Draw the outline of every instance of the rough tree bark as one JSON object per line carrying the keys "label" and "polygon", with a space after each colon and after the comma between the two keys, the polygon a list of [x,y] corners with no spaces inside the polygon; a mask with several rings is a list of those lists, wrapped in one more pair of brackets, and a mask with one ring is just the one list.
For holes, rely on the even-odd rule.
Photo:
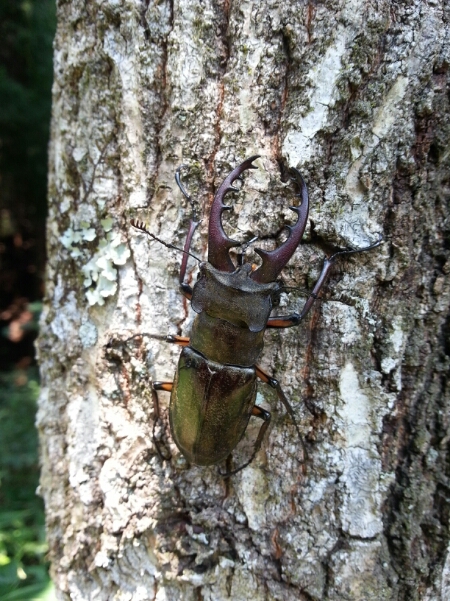
{"label": "rough tree bark", "polygon": [[[39,345],[43,384],[38,421],[42,447],[41,493],[45,498],[52,570],[60,599],[85,600],[270,600],[442,600],[450,598],[449,512],[449,277],[449,154],[450,113],[448,89],[450,8],[443,0],[376,1],[230,0],[58,0],[49,189],[47,297]],[[151,231],[168,241],[182,245],[191,209],[174,184],[174,171],[182,162],[192,166],[186,182],[204,217],[193,251],[205,257],[208,208],[218,183],[238,162],[258,152],[260,170],[249,173],[225,226],[232,237],[278,233],[291,218],[292,189],[279,178],[279,165],[299,167],[309,186],[312,208],[304,243],[283,273],[286,285],[300,287],[282,298],[282,309],[299,309],[319,273],[324,253],[341,246],[363,247],[383,232],[386,243],[375,251],[347,259],[335,268],[323,299],[300,327],[268,333],[262,365],[282,382],[303,431],[309,456],[304,464],[295,429],[271,390],[260,384],[257,400],[274,413],[269,435],[252,465],[225,483],[214,468],[188,467],[169,436],[167,418],[168,394],[162,398],[164,425],[157,430],[172,459],[162,463],[152,441],[151,379],[172,380],[179,349],[140,334],[188,333],[193,313],[178,292],[179,255],[135,232],[129,222],[132,217],[146,220]],[[255,424],[234,455],[235,464],[246,459],[259,424]],[[194,261],[188,272],[195,279]]]}

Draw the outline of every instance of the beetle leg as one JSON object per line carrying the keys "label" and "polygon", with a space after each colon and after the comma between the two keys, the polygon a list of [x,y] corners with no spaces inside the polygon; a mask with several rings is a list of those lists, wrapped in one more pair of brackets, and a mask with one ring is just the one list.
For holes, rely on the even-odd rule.
{"label": "beetle leg", "polygon": [[184,283],[181,283],[179,288],[181,293],[187,300],[191,300],[193,292],[193,290],[191,286],[190,285],[183,282]]}
{"label": "beetle leg", "polygon": [[272,377],[263,370],[259,366],[255,366],[256,372],[257,377],[270,386],[276,390],[278,398],[282,403],[287,411],[293,422],[298,434],[298,436],[302,446],[303,456],[304,462],[307,458],[307,453],[304,441],[295,417],[292,407],[289,402],[278,380]]}
{"label": "beetle leg", "polygon": [[299,324],[302,319],[306,316],[319,294],[326,280],[333,265],[338,257],[351,254],[368,251],[379,246],[383,242],[383,238],[380,236],[379,240],[372,245],[359,249],[349,249],[337,252],[329,258],[325,258],[321,273],[315,285],[300,314],[296,313],[290,315],[269,317],[267,324],[267,327],[272,328],[282,328],[295,326]]}
{"label": "beetle leg", "polygon": [[255,405],[252,410],[252,415],[261,419],[264,420],[259,431],[258,435],[253,448],[253,452],[249,460],[245,463],[234,470],[225,473],[219,472],[224,479],[229,477],[237,473],[249,465],[254,459],[260,448],[266,432],[270,424],[271,418],[271,414],[267,411],[260,407]]}
{"label": "beetle leg", "polygon": [[184,347],[189,345],[190,339],[189,337],[180,336],[176,335],[168,335],[165,339],[166,342],[173,343]]}
{"label": "beetle leg", "polygon": [[180,288],[181,293],[189,300],[191,299],[192,295],[192,289],[190,285],[184,282],[187,267],[187,263],[189,255],[189,251],[193,236],[196,229],[200,222],[195,220],[191,219],[189,224],[189,228],[186,240],[183,248],[184,252],[181,265],[179,278]]}
{"label": "beetle leg", "polygon": [[159,390],[169,392],[171,392],[173,388],[173,382],[163,382],[155,381],[157,382],[153,382],[153,390],[157,391]]}
{"label": "beetle leg", "polygon": [[200,263],[200,259],[189,251],[192,238],[196,228],[200,222],[192,219],[191,218],[187,237],[183,250],[172,244],[166,242],[149,231],[143,222],[131,218],[130,224],[138,230],[145,233],[154,240],[164,245],[165,247],[179,251],[184,254],[180,271],[179,281],[182,289],[187,289],[187,293],[191,289],[189,285],[183,283],[184,277],[186,272],[187,260],[188,254],[194,258]]}
{"label": "beetle leg", "polygon": [[184,277],[185,279],[188,257],[193,235],[200,222],[197,218],[194,202],[181,181],[181,171],[185,168],[189,169],[188,165],[182,165],[177,168],[175,175],[176,182],[180,190],[191,205],[192,209],[192,217],[190,220],[188,232],[183,250],[184,250],[184,253],[180,270],[179,280],[181,293],[189,300],[192,298],[192,288],[184,282]]}
{"label": "beetle leg", "polygon": [[173,387],[173,382],[163,382],[157,381],[152,383],[152,398],[155,410],[155,413],[153,425],[152,436],[155,447],[159,456],[162,461],[170,459],[170,456],[166,457],[162,454],[159,443],[156,438],[155,431],[156,425],[160,420],[160,409],[158,396],[157,391],[160,390],[164,391],[171,392]]}
{"label": "beetle leg", "polygon": [[278,316],[270,317],[266,325],[269,328],[286,328],[291,327],[297,325],[301,320],[300,314],[296,313],[289,314],[291,315]]}

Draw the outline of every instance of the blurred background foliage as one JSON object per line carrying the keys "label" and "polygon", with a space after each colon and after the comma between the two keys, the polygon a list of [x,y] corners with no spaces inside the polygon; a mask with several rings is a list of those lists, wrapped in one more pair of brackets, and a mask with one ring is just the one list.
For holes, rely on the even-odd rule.
{"label": "blurred background foliage", "polygon": [[45,237],[47,152],[51,105],[52,63],[52,44],[55,28],[55,0],[0,0],[0,312],[0,601],[43,599],[51,597],[46,557],[43,503],[36,493],[39,481],[38,447],[37,434],[34,426],[39,383],[34,354],[34,343],[43,292],[43,277],[45,258]]}

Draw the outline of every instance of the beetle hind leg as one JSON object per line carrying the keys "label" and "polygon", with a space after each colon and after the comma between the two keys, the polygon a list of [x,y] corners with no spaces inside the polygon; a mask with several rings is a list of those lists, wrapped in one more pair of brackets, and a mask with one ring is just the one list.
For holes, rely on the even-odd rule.
{"label": "beetle hind leg", "polygon": [[267,411],[260,407],[255,405],[252,410],[252,415],[259,418],[263,420],[261,427],[254,445],[252,454],[249,460],[245,463],[234,470],[224,473],[219,470],[220,475],[225,479],[239,472],[250,464],[254,459],[260,448],[266,432],[270,424],[271,418],[271,414]]}
{"label": "beetle hind leg", "polygon": [[258,366],[255,366],[256,372],[257,377],[270,386],[276,390],[278,398],[284,406],[286,410],[291,418],[297,431],[298,436],[302,447],[303,461],[307,461],[307,453],[305,444],[297,422],[291,405],[280,385],[279,381],[268,374]]}
{"label": "beetle hind leg", "polygon": [[158,422],[161,422],[160,413],[160,408],[158,396],[157,391],[162,391],[171,392],[173,387],[173,382],[164,382],[156,381],[152,383],[152,397],[154,408],[155,413],[154,417],[152,433],[153,442],[159,456],[162,461],[166,460],[170,460],[170,455],[165,457],[161,451],[160,444],[156,437],[156,426]]}

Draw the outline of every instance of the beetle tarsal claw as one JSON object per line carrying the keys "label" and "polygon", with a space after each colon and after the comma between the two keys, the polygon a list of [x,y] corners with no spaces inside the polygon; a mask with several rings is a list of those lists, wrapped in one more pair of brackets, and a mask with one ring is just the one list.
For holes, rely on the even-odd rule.
{"label": "beetle tarsal claw", "polygon": [[344,255],[354,254],[368,251],[378,247],[384,242],[384,237],[379,233],[379,238],[376,242],[372,244],[358,249],[350,248],[339,251],[335,253],[330,257],[328,258],[328,262],[333,263],[337,257]]}

